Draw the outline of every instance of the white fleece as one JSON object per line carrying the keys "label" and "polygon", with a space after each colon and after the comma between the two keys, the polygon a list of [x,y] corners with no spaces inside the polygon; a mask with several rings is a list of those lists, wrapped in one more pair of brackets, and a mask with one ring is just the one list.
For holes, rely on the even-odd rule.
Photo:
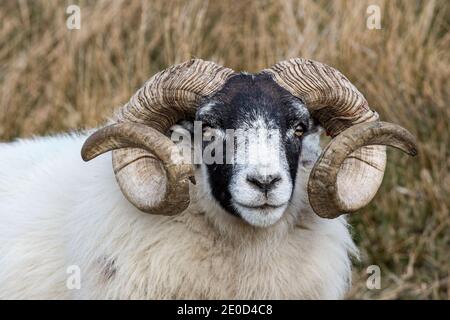
{"label": "white fleece", "polygon": [[[180,215],[172,217],[144,214],[131,205],[121,193],[114,176],[109,153],[85,164],[79,154],[87,134],[50,137],[26,140],[0,145],[0,298],[55,299],[104,298],[137,299],[159,298],[276,299],[341,299],[349,287],[351,274],[350,256],[357,253],[344,218],[331,220],[321,219],[312,212],[306,197],[305,186],[311,165],[308,161],[301,161],[294,194],[289,207],[279,222],[268,228],[256,228],[222,211],[211,198],[202,182],[201,171],[197,172],[198,185],[191,188],[191,206]],[[81,269],[81,289],[67,288],[68,268],[75,265]]]}

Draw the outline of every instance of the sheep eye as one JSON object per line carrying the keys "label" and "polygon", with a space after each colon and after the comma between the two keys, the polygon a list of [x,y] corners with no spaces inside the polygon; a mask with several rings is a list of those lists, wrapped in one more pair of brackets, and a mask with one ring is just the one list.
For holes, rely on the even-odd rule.
{"label": "sheep eye", "polygon": [[299,138],[303,136],[304,132],[304,130],[302,126],[297,126],[295,129],[294,133],[296,137],[300,137]]}

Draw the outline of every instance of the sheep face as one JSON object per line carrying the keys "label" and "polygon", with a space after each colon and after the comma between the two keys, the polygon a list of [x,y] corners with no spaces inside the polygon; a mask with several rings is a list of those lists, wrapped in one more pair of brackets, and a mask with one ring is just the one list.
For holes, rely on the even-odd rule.
{"label": "sheep face", "polygon": [[258,75],[240,74],[231,78],[226,84],[223,89],[203,102],[196,115],[196,119],[202,125],[203,137],[202,142],[203,160],[199,166],[204,180],[203,186],[217,203],[228,213],[241,218],[253,226],[266,227],[274,224],[282,217],[287,208],[293,193],[299,160],[302,150],[303,140],[314,131],[315,126],[307,109],[301,101],[279,86],[267,75]]}

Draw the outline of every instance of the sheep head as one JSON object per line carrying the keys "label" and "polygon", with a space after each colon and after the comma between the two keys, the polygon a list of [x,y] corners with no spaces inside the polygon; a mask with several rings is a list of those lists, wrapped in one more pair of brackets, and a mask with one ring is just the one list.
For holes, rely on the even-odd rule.
{"label": "sheep head", "polygon": [[[113,168],[122,192],[131,203],[141,210],[152,214],[173,215],[184,211],[189,204],[189,182],[193,177],[193,167],[189,164],[177,164],[172,157],[176,146],[165,134],[170,127],[181,119],[192,119],[202,102],[220,92],[236,74],[233,70],[222,67],[212,62],[195,59],[167,69],[153,76],[117,113],[117,123],[99,130],[88,138],[82,149],[82,157],[86,162],[103,153],[113,150]],[[334,218],[344,213],[353,212],[367,205],[376,193],[381,183],[386,163],[385,145],[394,146],[411,155],[416,155],[414,138],[407,130],[397,125],[379,121],[377,113],[371,110],[362,94],[337,70],[315,61],[300,59],[292,59],[277,64],[271,68],[262,71],[259,75],[269,76],[277,86],[301,100],[316,120],[329,132],[333,139],[321,154],[310,175],[308,186],[309,201],[314,211],[321,217]],[[166,181],[166,187],[160,198],[149,197],[153,192],[154,181]]]}

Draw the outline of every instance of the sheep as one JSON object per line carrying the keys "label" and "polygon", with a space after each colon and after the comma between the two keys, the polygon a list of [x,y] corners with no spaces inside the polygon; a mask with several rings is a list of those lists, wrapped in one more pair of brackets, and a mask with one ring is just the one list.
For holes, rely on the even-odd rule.
{"label": "sheep", "polygon": [[[105,299],[339,299],[344,297],[351,284],[351,258],[359,253],[351,237],[344,213],[356,211],[369,203],[379,187],[386,162],[384,145],[394,146],[412,155],[416,153],[413,137],[402,127],[380,121],[354,86],[335,69],[311,60],[295,59],[281,62],[257,74],[238,73],[211,62],[195,59],[167,69],[155,75],[118,112],[108,126],[86,132],[25,140],[0,145],[0,298]],[[174,163],[183,142],[175,143],[168,136],[193,137],[193,120],[201,121],[203,140],[199,145],[203,153],[213,142],[217,146],[226,142],[225,129],[274,129],[279,135],[275,149],[267,143],[257,144],[264,160],[256,163],[191,163],[185,158]],[[322,152],[319,141],[322,126],[334,137]],[[71,270],[79,270],[80,286],[75,288],[68,285]]]}

